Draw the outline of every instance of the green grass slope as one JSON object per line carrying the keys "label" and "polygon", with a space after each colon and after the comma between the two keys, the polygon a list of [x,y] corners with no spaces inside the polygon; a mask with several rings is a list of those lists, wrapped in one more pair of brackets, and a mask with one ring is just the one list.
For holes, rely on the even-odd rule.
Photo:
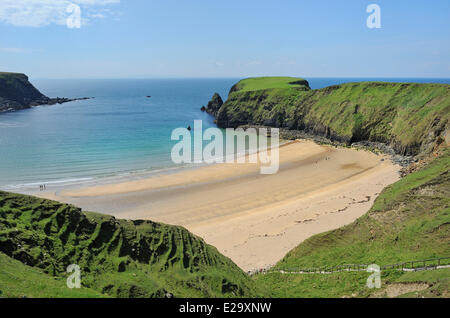
{"label": "green grass slope", "polygon": [[[69,264],[78,264],[82,272],[82,286],[108,296],[119,297],[163,297],[169,292],[176,297],[231,297],[254,296],[256,292],[254,284],[232,261],[219,253],[216,248],[208,245],[201,239],[193,235],[183,228],[146,221],[118,220],[110,216],[85,212],[73,206],[29,196],[0,192],[0,251],[27,266],[40,269],[53,281],[52,277],[63,278],[67,276],[66,269]],[[0,279],[0,286],[11,286],[10,276],[1,274]],[[5,289],[1,291],[5,294],[16,295],[18,290]],[[48,293],[31,293],[30,296],[39,297],[48,296]]]}
{"label": "green grass slope", "polygon": [[42,297],[49,298],[101,298],[106,296],[99,292],[83,287],[80,289],[69,289],[64,278],[50,276],[42,271],[41,269],[25,265],[19,261],[15,260],[0,252],[0,297],[15,298],[25,297],[30,298]]}
{"label": "green grass slope", "polygon": [[[443,155],[423,169],[413,173],[383,190],[368,213],[351,224],[336,230],[313,236],[288,253],[274,268],[280,270],[294,268],[306,268],[327,267],[346,264],[377,264],[381,266],[410,261],[450,256],[450,151],[447,147]],[[285,297],[336,297],[352,295],[367,296],[374,292],[364,287],[368,273],[337,273],[328,275],[312,274],[275,274],[260,275],[255,278],[257,282],[272,292],[272,296]],[[399,283],[427,282],[431,286],[419,295],[438,296],[449,295],[450,269],[444,269],[439,271],[429,272],[404,273],[393,271],[384,272],[382,277],[384,289]]]}
{"label": "green grass slope", "polygon": [[[356,297],[360,298],[375,297],[428,297],[432,298],[441,297],[450,297],[450,268],[428,271],[408,272],[402,273],[398,271],[384,271],[381,275],[381,280],[382,284],[380,289],[370,289],[365,286],[370,273],[362,272],[345,272],[329,274],[285,274],[275,273],[263,275],[260,274],[255,277],[255,281],[259,283],[263,287],[270,291],[270,296],[277,298],[327,298]],[[393,289],[400,289],[397,293],[393,295],[389,291]],[[422,285],[420,289],[414,290],[417,284]]]}
{"label": "green grass slope", "polygon": [[401,154],[414,154],[431,152],[437,143],[442,143],[448,136],[450,113],[450,85],[442,84],[394,83],[374,82],[348,83],[310,91],[307,82],[302,86],[305,90],[293,89],[286,80],[280,82],[278,78],[244,79],[231,89],[228,99],[217,113],[217,124],[221,127],[236,127],[240,125],[263,125],[304,131],[346,143],[365,140],[388,143]]}
{"label": "green grass slope", "polygon": [[307,81],[301,78],[289,77],[256,77],[254,78],[249,78],[242,80],[235,84],[231,90],[232,92],[237,91],[244,92],[261,90],[279,88],[285,89],[289,89],[310,90],[309,85]]}

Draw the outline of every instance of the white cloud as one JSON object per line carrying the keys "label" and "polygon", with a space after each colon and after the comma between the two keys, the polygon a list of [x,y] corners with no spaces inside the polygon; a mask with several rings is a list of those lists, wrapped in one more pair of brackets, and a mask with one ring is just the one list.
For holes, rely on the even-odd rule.
{"label": "white cloud", "polygon": [[[104,17],[104,9],[101,13],[101,7],[112,4],[119,3],[121,0],[0,0],[0,22],[17,26],[39,27],[51,24],[64,25],[69,14],[66,10],[68,6],[72,3],[80,6],[82,10],[82,17],[85,22],[88,19],[96,19]],[[89,9],[89,16],[83,16],[83,9]]]}

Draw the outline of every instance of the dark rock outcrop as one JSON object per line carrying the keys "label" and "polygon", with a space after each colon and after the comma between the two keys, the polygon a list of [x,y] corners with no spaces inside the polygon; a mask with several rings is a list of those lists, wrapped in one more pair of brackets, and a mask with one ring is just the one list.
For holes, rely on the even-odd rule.
{"label": "dark rock outcrop", "polygon": [[60,104],[72,101],[79,100],[89,99],[89,97],[77,98],[69,99],[71,98],[50,98],[44,95],[31,84],[25,74],[17,73],[0,73],[0,112],[19,110],[41,105],[49,105]]}
{"label": "dark rock outcrop", "polygon": [[219,110],[222,106],[223,105],[223,101],[219,94],[217,93],[215,93],[212,98],[208,103],[207,107],[206,108],[206,112],[216,117]]}

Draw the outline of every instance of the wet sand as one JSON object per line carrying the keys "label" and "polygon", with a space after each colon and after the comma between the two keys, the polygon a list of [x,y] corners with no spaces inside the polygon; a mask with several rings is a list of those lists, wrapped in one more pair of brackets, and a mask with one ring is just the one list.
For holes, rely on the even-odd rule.
{"label": "wet sand", "polygon": [[75,204],[87,210],[110,214],[119,218],[136,219],[145,219],[183,226],[201,237],[231,259],[244,270],[252,270],[273,265],[283,257],[287,252],[312,235],[340,227],[350,223],[367,212],[383,188],[399,179],[399,167],[392,164],[387,157],[360,150],[318,145],[311,141],[300,140],[280,146],[280,168],[278,174],[262,175],[258,164],[217,164],[164,175],[156,175],[145,179],[73,189],[63,189],[57,192],[41,192],[39,196]]}

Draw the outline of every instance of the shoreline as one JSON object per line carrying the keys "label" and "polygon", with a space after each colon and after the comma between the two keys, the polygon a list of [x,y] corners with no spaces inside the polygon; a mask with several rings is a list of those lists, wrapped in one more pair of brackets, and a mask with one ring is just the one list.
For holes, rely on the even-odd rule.
{"label": "shoreline", "polygon": [[[210,166],[218,164],[216,163],[211,164],[203,163],[190,163],[186,164],[177,164],[155,168],[127,170],[109,174],[102,174],[89,176],[85,176],[63,179],[58,179],[43,181],[31,181],[26,183],[10,184],[0,185],[0,190],[38,196],[41,192],[38,187],[45,184],[49,190],[56,192],[64,191],[70,189],[82,187],[92,187],[131,182],[166,175],[175,174]],[[296,141],[294,140],[287,140],[279,139],[279,148]],[[259,150],[245,150],[250,154],[257,154]],[[238,153],[237,158],[249,156],[248,154]],[[266,150],[271,150],[270,145]]]}
{"label": "shoreline", "polygon": [[92,186],[62,188],[57,191],[32,193],[38,196],[76,205],[86,210],[109,214],[118,218],[133,219],[145,219],[170,224],[183,226],[212,245],[246,271],[265,268],[276,263],[290,250],[312,235],[334,229],[350,223],[367,212],[380,192],[388,185],[399,180],[400,167],[392,163],[388,156],[359,150],[320,145],[308,140],[297,140],[280,145],[280,171],[273,175],[259,175],[259,164],[215,164],[129,181]]}

